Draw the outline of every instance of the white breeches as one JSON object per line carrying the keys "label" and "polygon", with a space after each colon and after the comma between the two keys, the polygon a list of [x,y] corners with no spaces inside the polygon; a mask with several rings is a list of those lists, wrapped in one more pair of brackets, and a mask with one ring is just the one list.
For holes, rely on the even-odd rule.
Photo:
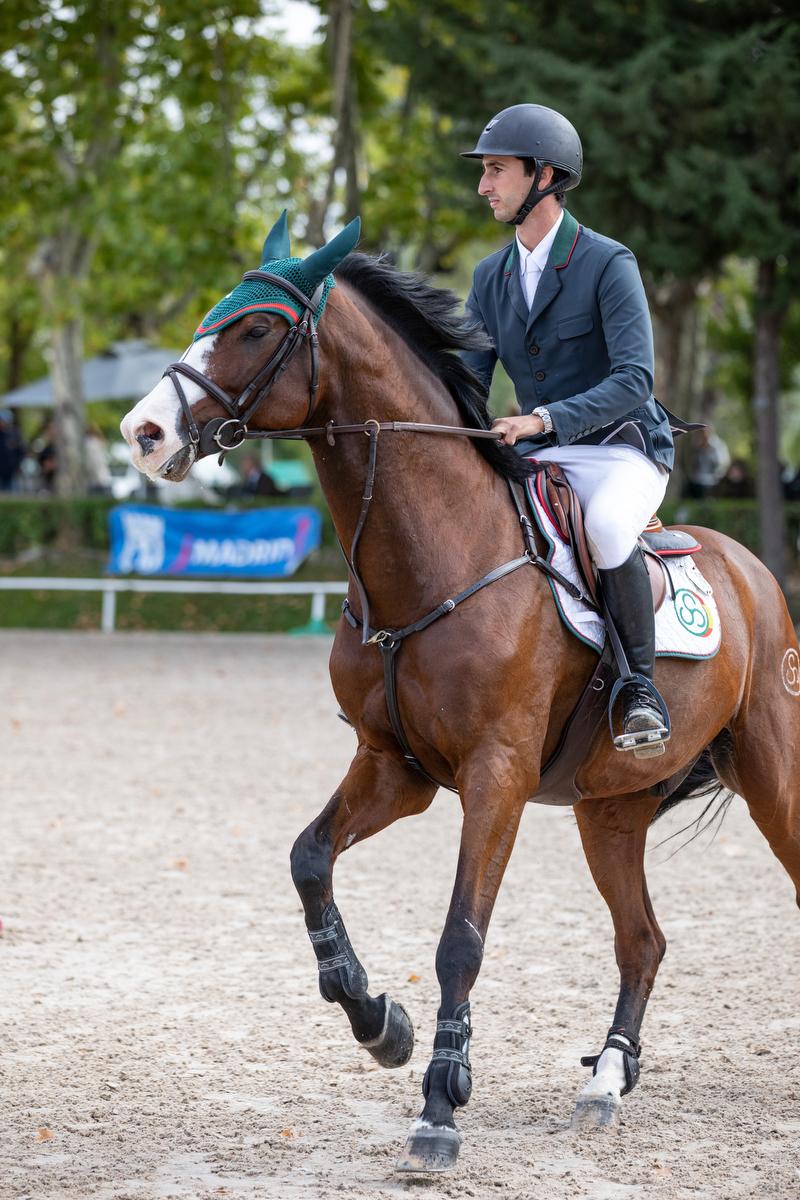
{"label": "white breeches", "polygon": [[669,476],[667,470],[649,459],[641,452],[629,446],[610,446],[578,445],[546,449],[532,456],[541,461],[557,462],[581,502],[587,539],[596,565],[601,569],[613,569],[626,561],[635,547],[637,539],[663,500]]}

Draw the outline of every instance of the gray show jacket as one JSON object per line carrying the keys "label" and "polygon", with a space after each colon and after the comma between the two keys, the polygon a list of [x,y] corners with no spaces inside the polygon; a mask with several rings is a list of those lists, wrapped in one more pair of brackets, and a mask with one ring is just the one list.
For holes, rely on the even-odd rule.
{"label": "gray show jacket", "polygon": [[[633,446],[671,471],[675,457],[669,415],[652,396],[654,361],[651,320],[636,259],[626,247],[581,226],[566,210],[529,310],[521,287],[516,241],[478,263],[466,308],[492,341],[493,349],[461,354],[488,389],[498,357],[513,382],[522,414],[546,405],[552,417],[554,433],[518,442],[517,448],[525,455],[551,445],[622,443]],[[675,419],[676,433],[684,424]]]}

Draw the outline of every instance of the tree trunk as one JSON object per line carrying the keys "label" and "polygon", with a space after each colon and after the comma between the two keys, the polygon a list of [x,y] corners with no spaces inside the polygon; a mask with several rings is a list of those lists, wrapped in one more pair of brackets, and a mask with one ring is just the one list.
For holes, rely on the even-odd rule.
{"label": "tree trunk", "polygon": [[785,577],[785,517],[779,458],[779,389],[780,333],[786,309],[777,299],[777,265],[774,259],[759,262],[756,287],[753,359],[753,394],[752,401],[755,417],[757,456],[757,495],[759,507],[760,557],[783,587]]}
{"label": "tree trunk", "polygon": [[333,98],[333,116],[336,124],[332,157],[324,196],[310,207],[306,238],[313,244],[321,245],[325,242],[324,224],[334,196],[338,172],[345,171],[345,218],[349,221],[358,214],[360,207],[360,195],[358,171],[357,97],[352,68],[353,21],[355,0],[332,0],[329,9],[327,36]]}
{"label": "tree trunk", "polygon": [[5,391],[13,391],[23,384],[25,358],[33,338],[34,326],[29,322],[12,313],[9,319],[6,343],[7,347],[7,362],[5,386]]}
{"label": "tree trunk", "polygon": [[[688,407],[692,389],[693,369],[692,365],[693,315],[696,304],[696,282],[692,280],[677,280],[668,289],[660,290],[650,298],[654,321],[656,370],[654,392],[656,398],[677,415],[689,419]],[[679,441],[676,445],[676,459],[669,486],[669,496],[676,499],[683,492],[685,447]]]}
{"label": "tree trunk", "polygon": [[54,415],[57,453],[56,492],[64,496],[82,495],[86,489],[84,399],[82,381],[83,344],[82,293],[94,251],[92,240],[76,231],[64,229],[43,243],[33,267],[50,328],[50,362],[54,399]]}
{"label": "tree trunk", "polygon": [[51,333],[51,377],[56,400],[55,421],[57,456],[56,491],[61,496],[82,495],[86,489],[84,402],[81,371],[83,355],[83,336],[81,319],[73,316],[53,326]]}

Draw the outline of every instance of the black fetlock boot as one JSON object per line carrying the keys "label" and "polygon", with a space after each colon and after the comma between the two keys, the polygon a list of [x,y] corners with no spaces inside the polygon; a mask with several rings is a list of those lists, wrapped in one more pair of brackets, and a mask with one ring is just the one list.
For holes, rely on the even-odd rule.
{"label": "black fetlock boot", "polygon": [[648,757],[664,753],[669,734],[669,728],[652,683],[655,657],[655,621],[650,583],[641,549],[637,546],[626,561],[617,568],[599,571],[603,597],[623,648],[633,680],[621,688],[623,708],[623,735],[613,738],[616,749],[633,750],[637,757]]}

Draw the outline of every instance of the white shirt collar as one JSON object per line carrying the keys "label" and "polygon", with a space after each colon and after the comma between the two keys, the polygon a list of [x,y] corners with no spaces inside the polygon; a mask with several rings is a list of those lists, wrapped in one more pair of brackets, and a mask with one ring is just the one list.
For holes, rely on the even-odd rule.
{"label": "white shirt collar", "polygon": [[563,220],[564,214],[563,209],[556,222],[544,237],[532,250],[528,250],[521,241],[517,231],[516,236],[516,243],[521,275],[534,271],[542,272],[546,268],[547,261],[558,231]]}

